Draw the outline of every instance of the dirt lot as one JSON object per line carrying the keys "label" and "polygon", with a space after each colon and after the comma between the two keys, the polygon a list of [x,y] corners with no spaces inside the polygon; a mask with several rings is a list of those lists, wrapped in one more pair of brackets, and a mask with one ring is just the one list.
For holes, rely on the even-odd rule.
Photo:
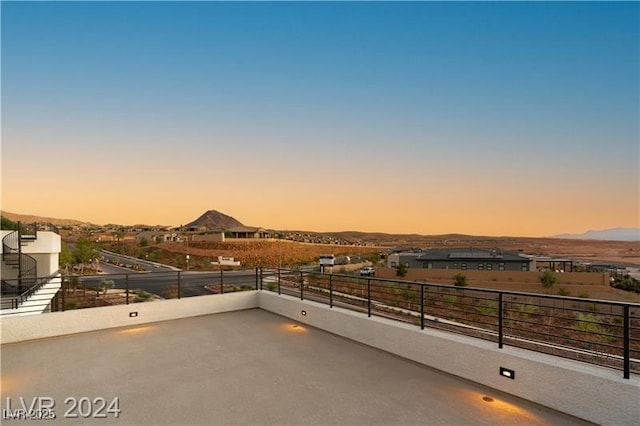
{"label": "dirt lot", "polygon": [[144,249],[145,253],[158,256],[157,261],[179,267],[186,267],[186,253],[190,255],[190,269],[197,270],[209,270],[213,269],[210,261],[217,260],[218,256],[231,257],[241,262],[242,267],[276,267],[281,265],[287,267],[309,264],[317,260],[320,254],[333,254],[338,257],[358,255],[367,257],[380,252],[381,248],[297,243],[286,241],[252,241],[234,242],[228,241],[223,243],[196,243],[190,242],[188,246],[183,243],[170,242],[152,245]]}
{"label": "dirt lot", "polygon": [[505,250],[520,250],[524,253],[548,256],[565,257],[576,259],[612,263],[618,263],[630,265],[640,265],[640,242],[581,240],[546,238],[502,237],[467,237],[463,236],[451,237],[427,237],[415,238],[405,242],[389,240],[385,244],[396,245],[403,247],[432,248],[452,248],[456,247],[497,248]]}

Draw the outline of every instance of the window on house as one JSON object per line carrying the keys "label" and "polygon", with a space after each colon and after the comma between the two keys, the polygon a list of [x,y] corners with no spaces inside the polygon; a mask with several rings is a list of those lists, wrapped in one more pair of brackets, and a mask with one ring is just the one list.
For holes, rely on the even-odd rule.
{"label": "window on house", "polygon": [[499,269],[500,271],[504,271],[505,269],[505,263],[500,263],[499,265]]}
{"label": "window on house", "polygon": [[484,264],[480,263],[479,263],[477,267],[478,270],[484,270]]}
{"label": "window on house", "polygon": [[466,263],[462,263],[461,265],[461,269],[465,270],[467,269],[467,265]]}
{"label": "window on house", "polygon": [[487,263],[486,266],[486,270],[491,271],[492,269],[492,265],[491,263]]}

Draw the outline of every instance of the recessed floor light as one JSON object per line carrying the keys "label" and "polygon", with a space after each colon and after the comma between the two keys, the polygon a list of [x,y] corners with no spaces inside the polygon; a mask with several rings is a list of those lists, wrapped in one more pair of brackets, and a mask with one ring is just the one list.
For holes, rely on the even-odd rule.
{"label": "recessed floor light", "polygon": [[494,399],[491,397],[487,396],[483,396],[483,401],[488,402],[494,402]]}

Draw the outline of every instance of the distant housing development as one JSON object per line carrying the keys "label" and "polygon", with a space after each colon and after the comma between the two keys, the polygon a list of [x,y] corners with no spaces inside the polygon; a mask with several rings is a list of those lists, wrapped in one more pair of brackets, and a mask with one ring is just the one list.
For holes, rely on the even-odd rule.
{"label": "distant housing development", "polygon": [[535,269],[532,265],[533,260],[517,251],[505,251],[493,249],[466,248],[468,249],[435,249],[396,253],[390,254],[387,258],[387,267],[395,267],[401,263],[410,268],[439,269],[446,269],[500,271],[529,271]]}

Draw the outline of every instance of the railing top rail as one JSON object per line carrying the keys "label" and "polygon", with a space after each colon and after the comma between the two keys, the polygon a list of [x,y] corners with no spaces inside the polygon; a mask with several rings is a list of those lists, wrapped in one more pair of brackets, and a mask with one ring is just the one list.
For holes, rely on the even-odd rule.
{"label": "railing top rail", "polygon": [[[197,274],[198,275],[211,275],[220,274],[221,270],[216,270],[204,271],[198,270],[194,271],[192,270],[188,271],[184,270],[168,270],[166,271],[134,272],[136,271],[117,273],[84,275],[72,274],[64,275],[65,278],[72,278],[74,277],[91,279],[96,278],[103,278],[125,276],[139,276],[162,275],[175,275],[179,273],[191,275]],[[255,268],[244,268],[240,269],[236,269],[222,270],[225,274],[237,272],[248,272],[255,273]]]}

